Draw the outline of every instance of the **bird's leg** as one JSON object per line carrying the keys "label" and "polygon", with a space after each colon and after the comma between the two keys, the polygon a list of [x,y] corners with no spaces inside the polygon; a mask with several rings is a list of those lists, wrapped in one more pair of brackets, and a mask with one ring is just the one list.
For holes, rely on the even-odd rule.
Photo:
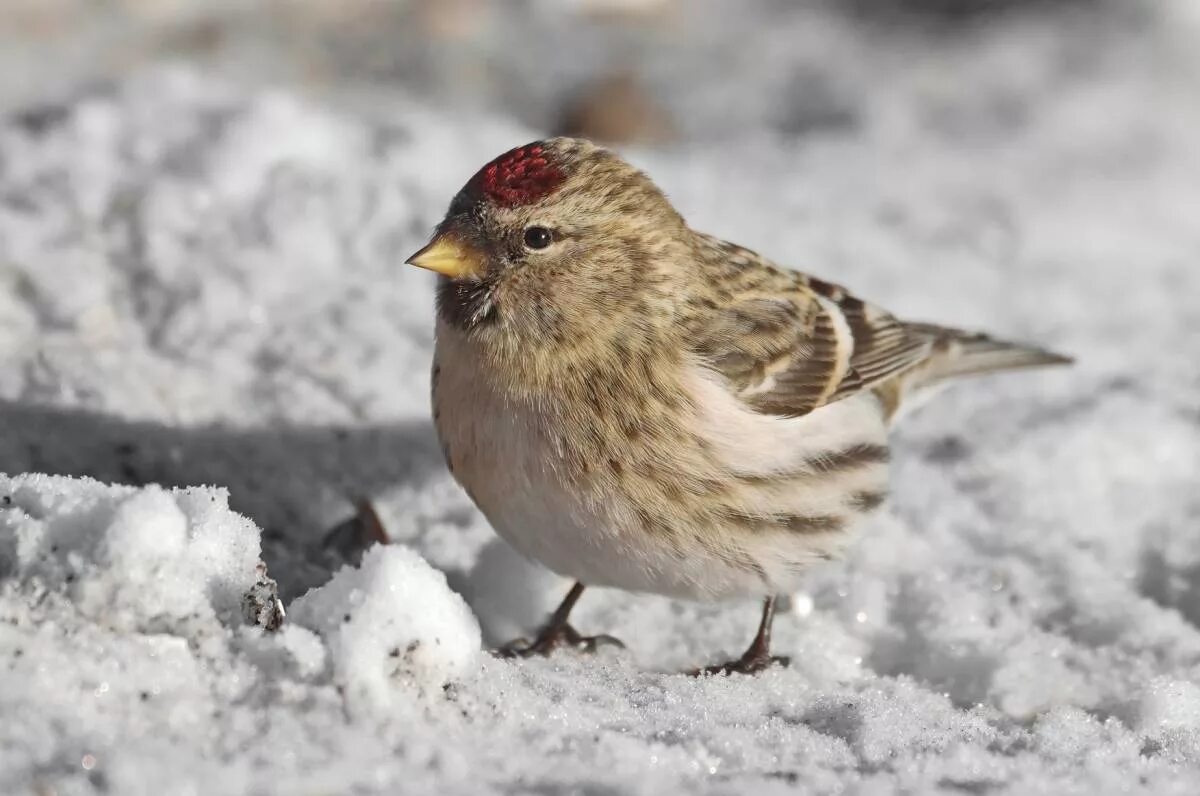
{"label": "bird's leg", "polygon": [[590,653],[602,646],[611,646],[624,647],[623,643],[611,636],[605,635],[586,637],[578,633],[568,622],[569,614],[582,594],[585,587],[582,583],[576,582],[550,618],[539,631],[536,638],[531,642],[523,638],[512,641],[495,651],[498,656],[507,658],[522,657],[546,656],[561,647],[569,647],[582,652]]}
{"label": "bird's leg", "polygon": [[756,636],[744,654],[737,660],[718,665],[704,667],[689,673],[695,676],[710,674],[729,674],[733,673],[752,674],[762,671],[775,664],[786,666],[790,663],[789,657],[771,656],[769,651],[772,624],[774,619],[776,598],[772,595],[764,601],[762,617]]}

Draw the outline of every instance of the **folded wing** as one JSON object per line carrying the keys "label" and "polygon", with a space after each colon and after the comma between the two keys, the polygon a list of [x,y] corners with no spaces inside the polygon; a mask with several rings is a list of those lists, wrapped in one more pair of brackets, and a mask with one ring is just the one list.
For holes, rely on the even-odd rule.
{"label": "folded wing", "polygon": [[881,308],[858,299],[839,286],[795,272],[780,269],[751,251],[712,239],[711,294],[696,302],[686,325],[692,350],[725,377],[742,401],[764,413],[795,417],[862,391],[885,386],[897,396],[900,383],[924,384],[953,376],[1068,362],[1067,358],[1036,348],[998,341],[984,335],[931,325],[903,322]]}

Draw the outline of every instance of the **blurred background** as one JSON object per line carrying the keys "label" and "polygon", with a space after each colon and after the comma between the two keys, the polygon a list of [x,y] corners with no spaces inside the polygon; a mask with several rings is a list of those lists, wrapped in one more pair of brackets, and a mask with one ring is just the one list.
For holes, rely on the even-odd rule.
{"label": "blurred background", "polygon": [[[4,0],[0,23],[0,105],[12,110],[82,90],[162,62],[186,62],[238,83],[283,85],[320,95],[323,100],[371,108],[395,92],[411,93],[450,108],[501,113],[536,131],[585,134],[612,142],[666,145],[689,139],[718,139],[762,132],[789,138],[849,134],[887,113],[884,84],[918,82],[920,106],[909,110],[934,117],[940,126],[1001,136],[1019,129],[1029,111],[1024,89],[1087,76],[1116,49],[1159,39],[1146,29],[1177,24],[1165,4],[1146,0],[482,0],[260,0]],[[974,50],[974,63],[961,64],[955,55]]]}

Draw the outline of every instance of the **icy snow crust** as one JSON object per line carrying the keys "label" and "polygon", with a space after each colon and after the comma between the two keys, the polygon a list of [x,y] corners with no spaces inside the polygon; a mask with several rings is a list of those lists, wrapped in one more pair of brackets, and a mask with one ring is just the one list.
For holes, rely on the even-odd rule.
{"label": "icy snow crust", "polygon": [[[155,73],[15,120],[0,131],[0,423],[0,511],[0,792],[82,793],[950,792],[1194,794],[1200,774],[1200,310],[1200,104],[1194,24],[1178,11],[1131,34],[1069,26],[1013,26],[945,42],[887,46],[825,19],[820,28],[831,72],[852,81],[853,126],[797,139],[775,132],[697,138],[670,153],[634,152],[695,224],[852,287],[904,315],[1035,340],[1080,357],[1075,369],[971,382],[946,391],[904,421],[896,435],[895,497],[846,561],[813,570],[809,588],[776,623],[776,649],[794,663],[758,677],[693,680],[675,671],[739,652],[754,628],[755,605],[702,606],[596,590],[585,595],[576,618],[582,631],[617,633],[630,649],[511,664],[479,654],[479,647],[529,630],[566,585],[502,547],[445,472],[429,427],[426,393],[432,309],[430,276],[399,265],[436,221],[454,190],[485,159],[536,134],[488,117],[461,118],[401,97],[371,120],[281,93],[239,90],[182,72]],[[397,547],[369,551],[355,568],[320,543],[361,495],[373,496]],[[261,551],[290,611],[278,634],[247,624],[239,608]],[[757,119],[766,100],[729,92],[730,108]],[[137,489],[26,473],[47,472],[153,486]]]}

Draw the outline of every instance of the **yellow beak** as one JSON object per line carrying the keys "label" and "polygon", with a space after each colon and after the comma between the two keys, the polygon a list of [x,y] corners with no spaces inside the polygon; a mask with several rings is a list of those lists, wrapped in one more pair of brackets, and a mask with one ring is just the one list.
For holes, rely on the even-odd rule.
{"label": "yellow beak", "polygon": [[486,268],[483,254],[474,247],[464,243],[450,235],[444,233],[435,237],[432,241],[409,258],[406,263],[431,270],[452,279],[482,276]]}

